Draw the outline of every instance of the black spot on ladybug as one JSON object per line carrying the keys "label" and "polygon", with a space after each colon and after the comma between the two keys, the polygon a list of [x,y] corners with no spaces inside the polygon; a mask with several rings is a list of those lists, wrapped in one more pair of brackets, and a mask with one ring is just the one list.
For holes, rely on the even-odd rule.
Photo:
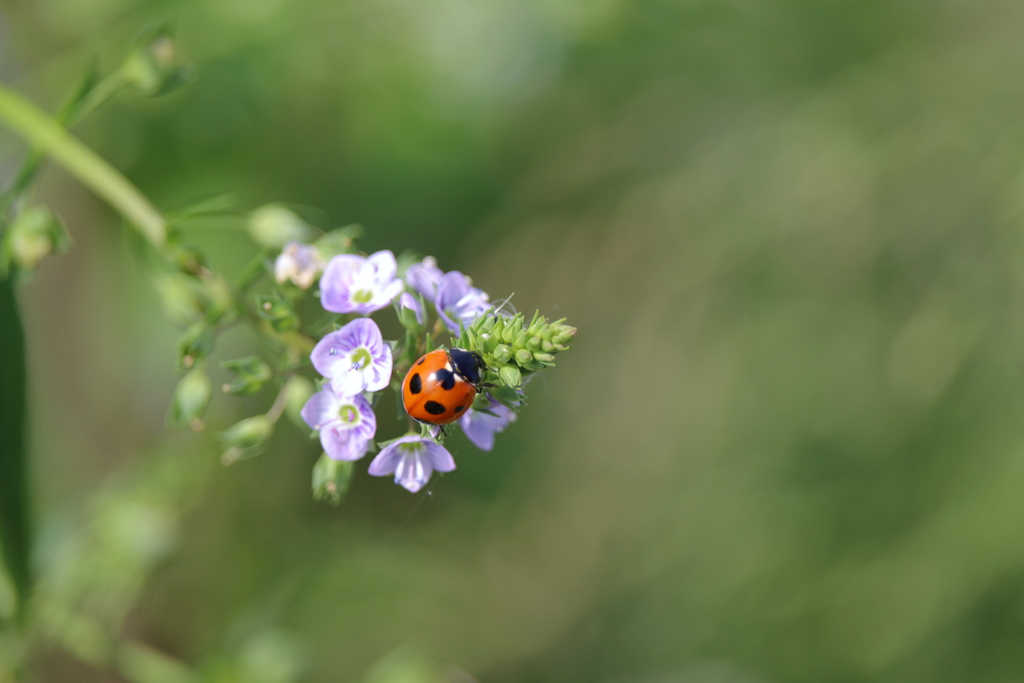
{"label": "black spot on ladybug", "polygon": [[409,387],[411,394],[419,394],[422,389],[422,382],[419,373],[414,373],[410,380]]}
{"label": "black spot on ladybug", "polygon": [[435,401],[427,401],[424,405],[425,410],[432,415],[440,415],[446,412],[446,407],[443,405]]}
{"label": "black spot on ladybug", "polygon": [[435,379],[439,382],[444,390],[450,390],[454,388],[456,380],[454,373],[450,370],[441,368],[434,373]]}
{"label": "black spot on ladybug", "polygon": [[460,406],[462,405],[458,406],[453,410],[457,413],[462,412],[465,408],[465,406]]}
{"label": "black spot on ladybug", "polygon": [[418,365],[422,365],[425,361],[425,355],[423,358],[422,356],[416,364],[418,367]]}

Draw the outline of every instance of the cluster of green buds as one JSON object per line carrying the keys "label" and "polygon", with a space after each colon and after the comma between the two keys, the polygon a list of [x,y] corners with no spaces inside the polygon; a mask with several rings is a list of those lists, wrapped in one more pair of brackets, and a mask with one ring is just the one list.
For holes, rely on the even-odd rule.
{"label": "cluster of green buds", "polygon": [[501,383],[491,394],[500,402],[511,407],[520,402],[517,397],[525,378],[531,374],[555,366],[555,354],[569,349],[576,336],[576,328],[566,325],[565,318],[550,322],[537,311],[528,325],[522,313],[517,313],[510,318],[491,311],[474,321],[469,327],[464,329],[455,345],[479,353],[489,368],[488,383]]}

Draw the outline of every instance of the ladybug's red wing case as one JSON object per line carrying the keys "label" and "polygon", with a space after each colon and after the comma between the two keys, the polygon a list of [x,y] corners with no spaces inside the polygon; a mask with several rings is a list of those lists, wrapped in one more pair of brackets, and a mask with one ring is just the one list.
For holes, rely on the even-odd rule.
{"label": "ladybug's red wing case", "polygon": [[409,415],[418,421],[436,425],[449,424],[459,418],[472,404],[478,388],[455,371],[448,352],[442,349],[437,349],[426,354],[414,363],[403,381],[402,392],[404,406]]}

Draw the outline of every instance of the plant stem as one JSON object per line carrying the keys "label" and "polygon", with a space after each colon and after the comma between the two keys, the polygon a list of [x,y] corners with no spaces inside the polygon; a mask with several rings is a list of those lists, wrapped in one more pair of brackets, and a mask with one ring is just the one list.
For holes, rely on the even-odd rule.
{"label": "plant stem", "polygon": [[0,119],[42,151],[50,156],[134,224],[152,245],[158,249],[166,242],[167,224],[165,219],[146,197],[129,181],[101,157],[70,134],[51,117],[33,104],[7,88],[0,86]]}

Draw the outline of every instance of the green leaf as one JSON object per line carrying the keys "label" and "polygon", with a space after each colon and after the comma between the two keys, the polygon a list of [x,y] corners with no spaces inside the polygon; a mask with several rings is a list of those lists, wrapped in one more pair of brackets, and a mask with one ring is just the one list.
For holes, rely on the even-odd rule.
{"label": "green leaf", "polygon": [[15,298],[12,281],[9,279],[0,283],[0,356],[3,360],[0,364],[0,551],[18,599],[17,609],[22,618],[31,586],[30,557],[31,546],[27,456],[25,447],[26,387],[24,338]]}

